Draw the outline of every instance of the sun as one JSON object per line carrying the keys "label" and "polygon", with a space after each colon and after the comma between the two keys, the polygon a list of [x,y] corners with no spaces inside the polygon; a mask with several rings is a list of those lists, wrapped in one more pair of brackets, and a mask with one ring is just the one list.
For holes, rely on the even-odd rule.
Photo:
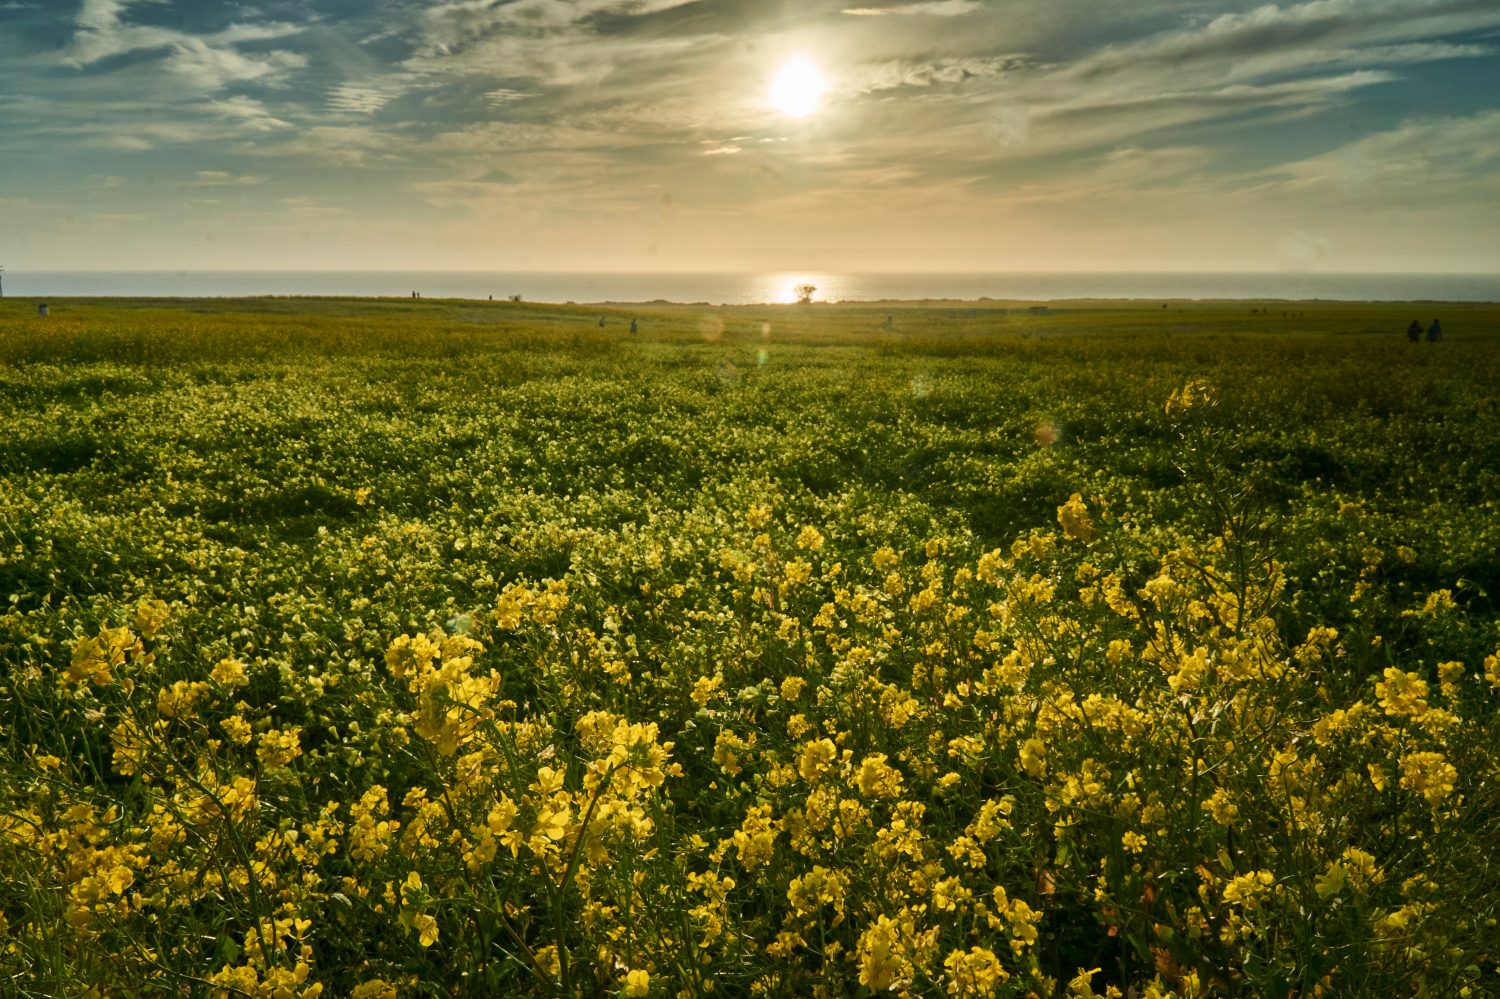
{"label": "sun", "polygon": [[776,110],[790,117],[803,118],[817,111],[829,87],[819,70],[805,58],[798,56],[784,64],[778,71],[772,81],[769,94],[769,104]]}

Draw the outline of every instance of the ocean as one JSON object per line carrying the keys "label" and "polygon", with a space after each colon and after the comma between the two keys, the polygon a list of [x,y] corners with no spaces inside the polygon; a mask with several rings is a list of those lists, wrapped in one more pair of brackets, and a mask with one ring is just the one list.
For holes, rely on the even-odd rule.
{"label": "ocean", "polygon": [[1500,274],[1198,273],[1012,273],[962,274],[926,273],[558,273],[267,271],[67,272],[9,271],[0,276],[5,296],[30,298],[109,297],[385,296],[409,298],[414,291],[426,298],[505,299],[517,294],[527,301],[592,303],[660,301],[733,305],[792,302],[797,284],[814,284],[818,301],[934,300],[1201,299],[1500,302]]}

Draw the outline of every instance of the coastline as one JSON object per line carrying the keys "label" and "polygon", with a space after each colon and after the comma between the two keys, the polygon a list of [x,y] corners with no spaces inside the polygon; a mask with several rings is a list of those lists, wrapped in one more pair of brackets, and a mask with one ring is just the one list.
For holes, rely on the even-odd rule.
{"label": "coastline", "polygon": [[11,271],[4,274],[4,297],[128,299],[304,299],[349,298],[387,300],[434,299],[500,303],[517,296],[527,302],[632,307],[684,306],[703,307],[795,304],[797,285],[813,285],[815,302],[842,305],[894,303],[1040,304],[1052,302],[1500,302],[1500,274],[1388,274],[1277,272],[1231,273],[911,273],[820,273],[815,271],[763,273],[361,272],[347,271],[305,272],[45,272]]}

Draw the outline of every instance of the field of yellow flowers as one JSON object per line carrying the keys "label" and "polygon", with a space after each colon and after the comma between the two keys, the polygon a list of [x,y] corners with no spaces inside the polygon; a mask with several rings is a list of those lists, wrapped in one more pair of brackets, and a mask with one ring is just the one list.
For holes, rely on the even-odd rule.
{"label": "field of yellow flowers", "polygon": [[1445,342],[1407,344],[1408,305],[916,305],[624,310],[500,303],[271,301],[55,303],[48,319],[3,302],[0,336],[0,994],[23,996],[629,997],[1500,996],[1500,433],[1500,307],[1445,307]]}

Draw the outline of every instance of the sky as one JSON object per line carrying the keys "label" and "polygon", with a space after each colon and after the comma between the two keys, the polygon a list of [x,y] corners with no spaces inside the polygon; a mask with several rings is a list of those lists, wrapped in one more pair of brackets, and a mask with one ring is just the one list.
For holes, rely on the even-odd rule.
{"label": "sky", "polygon": [[0,267],[43,270],[922,271],[1374,271],[1471,273],[1500,271],[1500,3],[1495,0],[1313,0],[1272,4],[1215,0],[265,0],[0,0]]}

